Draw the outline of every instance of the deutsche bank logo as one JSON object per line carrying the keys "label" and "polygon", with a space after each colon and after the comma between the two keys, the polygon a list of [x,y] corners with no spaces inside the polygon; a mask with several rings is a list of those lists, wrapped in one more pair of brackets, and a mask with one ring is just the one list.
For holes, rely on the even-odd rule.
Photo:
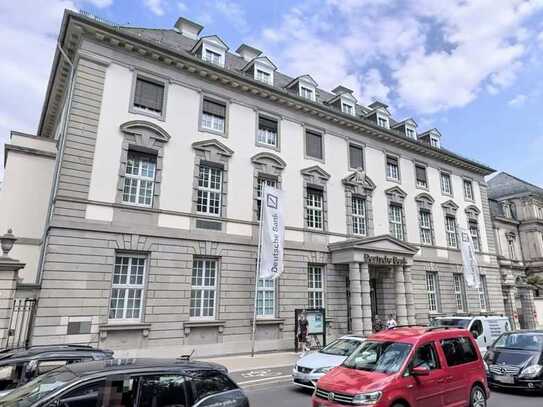
{"label": "deutsche bank logo", "polygon": [[277,209],[278,207],[278,197],[272,194],[267,193],[267,201],[266,203],[269,208]]}

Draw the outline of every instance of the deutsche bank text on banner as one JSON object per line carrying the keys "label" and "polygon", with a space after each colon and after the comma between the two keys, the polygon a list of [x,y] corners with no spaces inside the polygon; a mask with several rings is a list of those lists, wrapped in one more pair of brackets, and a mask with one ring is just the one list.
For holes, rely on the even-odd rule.
{"label": "deutsche bank text on banner", "polygon": [[264,184],[262,194],[261,218],[262,226],[262,237],[260,253],[260,278],[270,279],[271,278],[276,279],[283,271],[284,232],[284,205],[283,192]]}

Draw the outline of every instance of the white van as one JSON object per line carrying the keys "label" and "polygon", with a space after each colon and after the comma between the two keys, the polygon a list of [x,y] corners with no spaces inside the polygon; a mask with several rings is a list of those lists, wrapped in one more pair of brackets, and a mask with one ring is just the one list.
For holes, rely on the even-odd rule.
{"label": "white van", "polygon": [[505,332],[511,331],[511,324],[509,318],[502,316],[452,316],[450,317],[440,317],[434,318],[431,322],[431,326],[446,326],[457,327],[469,330],[473,334],[477,341],[481,352],[484,356],[487,348],[491,345],[498,336]]}

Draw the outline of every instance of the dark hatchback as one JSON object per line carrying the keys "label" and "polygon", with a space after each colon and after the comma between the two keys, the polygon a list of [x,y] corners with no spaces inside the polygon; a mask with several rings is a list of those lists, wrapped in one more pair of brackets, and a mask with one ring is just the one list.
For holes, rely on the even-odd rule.
{"label": "dark hatchback", "polygon": [[0,352],[0,396],[7,394],[10,391],[22,385],[40,375],[57,368],[68,364],[109,359],[113,358],[113,352],[109,350],[103,350],[84,345],[49,345],[45,346],[35,346],[24,349],[7,349]]}
{"label": "dark hatchback", "polygon": [[537,391],[543,394],[543,330],[522,331],[510,332],[502,334],[488,350],[484,358],[487,365],[488,384],[492,387],[519,389]]}
{"label": "dark hatchback", "polygon": [[131,407],[204,407],[208,406],[249,407],[249,402],[243,392],[228,376],[224,367],[215,364],[185,360],[153,359],[113,359],[109,360],[68,365],[42,375],[13,391],[0,399],[0,407],[96,407],[100,406]]}

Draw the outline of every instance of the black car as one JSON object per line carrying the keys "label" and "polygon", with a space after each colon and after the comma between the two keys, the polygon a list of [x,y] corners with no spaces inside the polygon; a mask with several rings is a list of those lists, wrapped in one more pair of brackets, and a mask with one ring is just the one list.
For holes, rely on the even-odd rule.
{"label": "black car", "polygon": [[510,388],[514,388],[538,391],[543,393],[543,330],[522,331],[508,332],[501,335],[488,350],[484,358],[487,365],[488,382],[491,387]]}
{"label": "black car", "polygon": [[43,375],[16,389],[0,399],[0,407],[103,407],[113,406],[134,407],[197,407],[213,406],[236,407],[249,407],[248,400],[242,391],[228,376],[225,368],[219,365],[182,359],[113,359],[108,360],[67,365]]}
{"label": "black car", "polygon": [[40,375],[58,367],[73,363],[110,359],[113,357],[113,352],[109,350],[103,350],[83,345],[49,345],[47,346],[35,346],[24,349],[7,349],[0,352],[0,396],[4,395],[13,389],[18,387],[27,382]]}

